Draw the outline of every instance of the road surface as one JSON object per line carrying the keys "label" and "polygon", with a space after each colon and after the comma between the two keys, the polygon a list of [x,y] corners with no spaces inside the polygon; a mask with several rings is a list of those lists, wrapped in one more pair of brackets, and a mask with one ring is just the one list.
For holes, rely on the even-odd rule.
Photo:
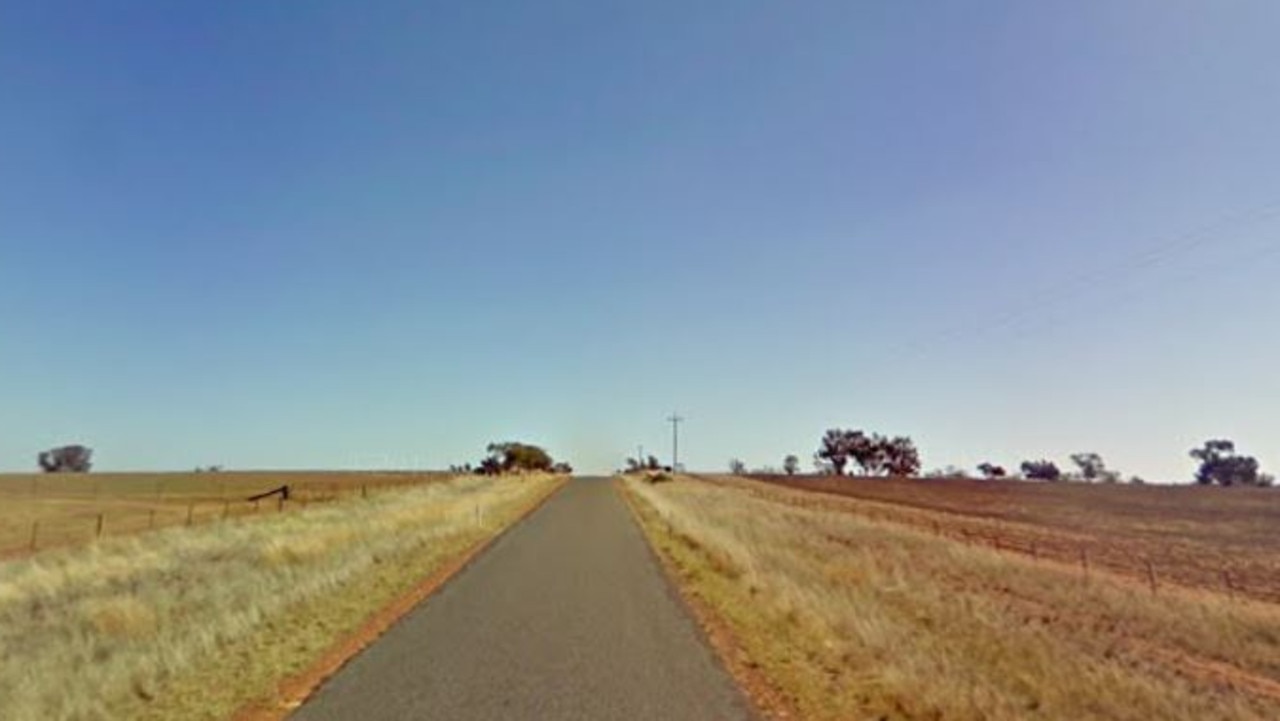
{"label": "road surface", "polygon": [[520,719],[705,721],[756,718],[745,699],[710,651],[662,575],[639,530],[612,483],[604,479],[575,479],[547,504],[497,542],[474,563],[333,677],[291,717],[292,721],[396,721],[419,720],[479,721]]}

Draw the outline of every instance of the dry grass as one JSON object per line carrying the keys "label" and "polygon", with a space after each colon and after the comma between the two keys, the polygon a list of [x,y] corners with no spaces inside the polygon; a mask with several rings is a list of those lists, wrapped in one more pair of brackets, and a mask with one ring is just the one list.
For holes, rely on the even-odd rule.
{"label": "dry grass", "polygon": [[191,528],[174,528],[41,553],[0,564],[0,718],[10,721],[73,719],[223,719],[244,703],[271,693],[278,678],[301,670],[336,639],[408,587],[473,544],[495,533],[556,486],[552,477],[505,479],[465,477],[409,489],[315,505],[297,512],[237,519]]}
{"label": "dry grass", "polygon": [[[820,492],[804,497],[785,492],[775,499],[792,504],[818,504],[909,524],[1065,562],[1076,562],[1083,551],[1092,565],[1145,580],[1150,562],[1162,582],[1248,595],[1261,600],[1280,602],[1280,503],[1280,489],[1104,485],[951,479],[923,480],[811,477],[761,477],[773,486]],[[768,495],[772,489],[761,482],[742,485],[753,493]],[[735,483],[732,479],[709,477],[713,481]]]}
{"label": "dry grass", "polygon": [[787,503],[745,491],[751,484],[713,484],[684,478],[659,486],[626,481],[649,539],[676,570],[681,584],[726,623],[748,657],[805,719],[1116,719],[1185,721],[1280,718],[1280,605],[1230,599],[1201,591],[1169,591],[1157,596],[1124,578],[1095,573],[1087,580],[1071,567],[968,545],[907,525],[871,519],[839,509]]}
{"label": "dry grass", "polygon": [[248,497],[288,483],[294,497],[285,510],[354,494],[423,484],[450,478],[448,474],[408,472],[224,472],[220,473],[44,474],[0,474],[0,556],[11,556],[32,551],[33,532],[36,548],[83,544],[98,538],[98,517],[103,516],[103,536],[130,534],[167,526],[186,525],[189,516],[193,524],[222,519],[223,515],[240,516],[280,510],[274,499],[255,504],[245,501]]}

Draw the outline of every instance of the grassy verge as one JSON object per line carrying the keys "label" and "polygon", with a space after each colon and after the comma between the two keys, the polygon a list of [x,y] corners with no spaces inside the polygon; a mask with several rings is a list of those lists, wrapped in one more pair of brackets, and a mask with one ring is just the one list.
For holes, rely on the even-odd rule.
{"label": "grassy verge", "polygon": [[1280,606],[1236,600],[1201,592],[1171,592],[1153,597],[1139,585],[1097,575],[1087,581],[1071,569],[963,544],[909,527],[817,507],[791,505],[751,495],[733,487],[687,480],[651,485],[632,479],[625,482],[648,538],[675,570],[678,583],[729,628],[741,650],[803,719],[1154,719],[1280,719]]}
{"label": "grassy verge", "polygon": [[279,680],[301,671],[344,634],[360,626],[364,619],[474,544],[496,533],[557,486],[553,478],[502,479],[466,477],[412,489],[315,506],[300,512],[232,520],[214,525],[163,530],[141,536],[105,540],[82,548],[55,550],[0,565],[0,718],[15,721],[58,719],[222,719],[252,700],[272,695]]}

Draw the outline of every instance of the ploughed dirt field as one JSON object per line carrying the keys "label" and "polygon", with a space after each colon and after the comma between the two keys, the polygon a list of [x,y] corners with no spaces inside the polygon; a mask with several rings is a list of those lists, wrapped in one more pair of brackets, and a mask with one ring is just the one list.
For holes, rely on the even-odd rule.
{"label": "ploughed dirt field", "polygon": [[[769,484],[816,492],[812,502],[918,527],[975,543],[1080,567],[1081,574],[1099,570],[1127,575],[1156,590],[1169,583],[1280,603],[1280,489],[1105,485],[962,479],[901,479],[798,476],[755,476],[749,485],[755,493],[768,494]],[[734,482],[727,478],[716,477],[710,480]]]}

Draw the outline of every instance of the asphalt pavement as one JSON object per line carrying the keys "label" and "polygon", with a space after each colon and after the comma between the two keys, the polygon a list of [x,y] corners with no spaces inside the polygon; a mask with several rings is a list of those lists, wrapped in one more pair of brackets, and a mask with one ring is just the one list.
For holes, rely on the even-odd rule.
{"label": "asphalt pavement", "polygon": [[708,721],[757,718],[748,703],[711,652],[667,582],[624,503],[609,479],[574,479],[549,502],[489,548],[483,555],[333,677],[290,718],[294,721],[360,721],[556,719],[602,721]]}

